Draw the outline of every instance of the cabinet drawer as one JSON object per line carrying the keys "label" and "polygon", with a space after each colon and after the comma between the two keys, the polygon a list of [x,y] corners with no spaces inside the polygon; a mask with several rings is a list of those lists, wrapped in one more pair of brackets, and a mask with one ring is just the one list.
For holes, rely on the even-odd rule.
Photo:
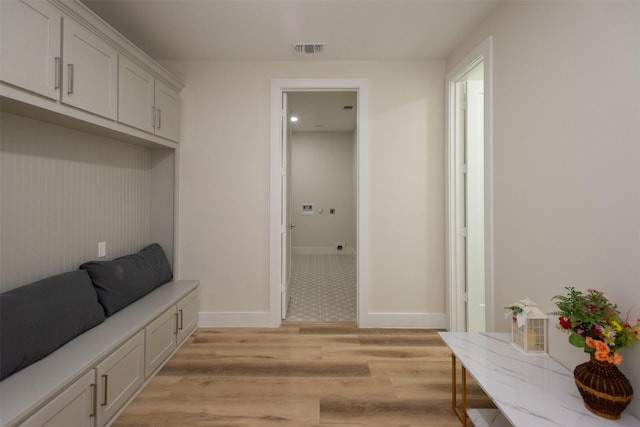
{"label": "cabinet drawer", "polygon": [[177,313],[174,305],[145,328],[145,377],[148,378],[166,360],[176,347]]}
{"label": "cabinet drawer", "polygon": [[196,289],[179,301],[177,305],[178,313],[178,328],[177,343],[179,344],[186,339],[197,326],[198,316],[198,303],[197,294],[198,290]]}
{"label": "cabinet drawer", "polygon": [[142,330],[112,353],[96,367],[98,393],[97,427],[101,426],[108,422],[138,389],[144,381],[144,331]]}
{"label": "cabinet drawer", "polygon": [[20,427],[61,427],[66,426],[93,427],[95,420],[95,403],[96,395],[95,370],[92,369],[60,394],[45,406],[25,421]]}

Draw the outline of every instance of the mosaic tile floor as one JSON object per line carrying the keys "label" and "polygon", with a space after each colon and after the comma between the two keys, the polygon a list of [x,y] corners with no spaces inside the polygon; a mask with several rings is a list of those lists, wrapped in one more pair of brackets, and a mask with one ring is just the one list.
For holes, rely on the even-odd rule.
{"label": "mosaic tile floor", "polygon": [[291,296],[286,321],[303,322],[356,322],[356,257],[352,255],[293,255],[292,260],[292,281]]}

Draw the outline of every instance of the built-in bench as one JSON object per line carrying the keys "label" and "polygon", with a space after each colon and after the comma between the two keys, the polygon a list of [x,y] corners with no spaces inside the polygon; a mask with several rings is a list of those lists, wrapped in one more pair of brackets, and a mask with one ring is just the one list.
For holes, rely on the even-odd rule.
{"label": "built-in bench", "polygon": [[0,295],[2,355],[0,370],[3,379],[0,383],[0,426],[73,426],[102,427],[111,423],[116,416],[196,328],[198,307],[197,290],[199,282],[195,280],[172,281],[172,273],[162,249],[154,243],[137,253],[109,261],[84,263],[79,270],[53,276],[9,291]]}
{"label": "built-in bench", "polygon": [[[159,338],[149,326],[156,320],[170,313],[170,322],[175,344],[163,362],[179,347],[195,328],[197,323],[197,288],[200,282],[189,280],[169,283],[160,287],[106,319],[103,323],[77,337],[43,359],[10,376],[0,383],[0,414],[2,426],[27,425],[43,425],[47,421],[37,417],[39,411],[55,415],[70,405],[86,403],[91,416],[82,425],[94,425],[92,419],[96,420],[98,426],[104,425],[110,421],[163,364],[157,364],[151,372],[145,372],[144,362],[155,357],[153,338]],[[125,381],[127,390],[122,390],[126,395],[116,396],[118,389],[105,387],[100,369],[101,363],[122,348],[127,349],[118,361],[128,364],[135,357],[133,366],[125,366],[129,379]],[[61,402],[53,408],[47,406],[58,396],[87,374],[94,380],[80,402],[74,402],[78,397],[73,395],[70,402]],[[122,400],[118,408],[112,406],[115,399]],[[160,347],[165,347],[167,337],[163,336]],[[101,408],[111,409],[100,416]],[[149,347],[151,352],[145,352],[145,347]],[[72,394],[83,396],[82,392]],[[117,374],[112,366],[112,374]]]}

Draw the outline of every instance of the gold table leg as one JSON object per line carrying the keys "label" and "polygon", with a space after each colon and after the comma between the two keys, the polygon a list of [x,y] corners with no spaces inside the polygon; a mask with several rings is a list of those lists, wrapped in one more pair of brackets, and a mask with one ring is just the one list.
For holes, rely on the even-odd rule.
{"label": "gold table leg", "polygon": [[458,417],[461,422],[462,426],[466,427],[468,415],[467,414],[467,399],[466,376],[466,369],[461,363],[461,377],[462,395],[461,408],[458,408],[457,403],[457,399],[456,360],[455,354],[452,353],[452,400],[452,408],[454,412]]}

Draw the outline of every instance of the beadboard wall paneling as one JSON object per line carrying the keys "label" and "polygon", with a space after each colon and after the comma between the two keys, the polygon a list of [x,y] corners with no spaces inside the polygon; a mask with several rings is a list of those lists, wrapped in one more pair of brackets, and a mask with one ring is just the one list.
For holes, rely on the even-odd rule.
{"label": "beadboard wall paneling", "polygon": [[137,251],[150,242],[150,194],[152,153],[150,149],[124,143],[6,113],[0,114],[0,290],[5,291],[41,278],[75,269],[83,262],[97,259],[99,242],[106,241],[106,260]]}

